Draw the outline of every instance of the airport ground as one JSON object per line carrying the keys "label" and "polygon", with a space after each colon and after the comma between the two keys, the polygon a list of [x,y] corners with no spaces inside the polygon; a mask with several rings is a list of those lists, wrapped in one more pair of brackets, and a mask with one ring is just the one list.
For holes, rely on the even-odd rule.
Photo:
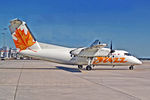
{"label": "airport ground", "polygon": [[99,66],[95,67],[93,71],[79,70],[78,71],[77,66],[67,65],[63,65],[49,62],[45,61],[35,60],[8,60],[4,61],[0,61],[0,100],[149,100],[150,98],[150,61],[144,61],[144,65],[136,66],[134,70],[128,70],[128,66],[124,66],[116,67],[112,68],[111,66]]}

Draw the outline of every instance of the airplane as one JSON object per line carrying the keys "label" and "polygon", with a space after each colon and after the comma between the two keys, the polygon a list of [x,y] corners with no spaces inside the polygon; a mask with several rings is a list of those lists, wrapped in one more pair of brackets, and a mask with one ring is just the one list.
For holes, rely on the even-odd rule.
{"label": "airplane", "polygon": [[56,45],[43,43],[37,41],[33,35],[25,22],[19,19],[14,19],[10,21],[9,29],[11,33],[14,43],[18,52],[23,55],[40,59],[63,64],[78,65],[78,69],[82,69],[85,64],[86,66],[86,70],[91,71],[94,66],[99,65],[121,66],[129,66],[129,69],[132,70],[134,69],[134,65],[140,65],[143,63],[126,51],[122,50],[113,50],[112,47],[112,41],[110,48],[106,48],[107,44],[102,43],[98,40],[95,41],[92,45],[88,47],[76,48],[70,48]]}

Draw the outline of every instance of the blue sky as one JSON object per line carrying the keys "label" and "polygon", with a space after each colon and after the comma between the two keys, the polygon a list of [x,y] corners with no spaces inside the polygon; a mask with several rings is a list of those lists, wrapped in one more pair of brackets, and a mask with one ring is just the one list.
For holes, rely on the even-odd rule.
{"label": "blue sky", "polygon": [[[26,21],[30,29],[38,41],[43,42],[62,45],[72,47],[76,47],[89,46],[96,38],[103,42],[108,43],[112,40],[114,49],[121,49],[126,50],[139,57],[150,57],[150,1],[148,0],[1,0],[0,5],[0,32],[6,32],[7,46],[14,47],[11,36],[9,30],[3,30],[3,28],[8,27],[10,19],[19,18],[22,20]],[[0,46],[2,46],[2,36],[0,33]]]}

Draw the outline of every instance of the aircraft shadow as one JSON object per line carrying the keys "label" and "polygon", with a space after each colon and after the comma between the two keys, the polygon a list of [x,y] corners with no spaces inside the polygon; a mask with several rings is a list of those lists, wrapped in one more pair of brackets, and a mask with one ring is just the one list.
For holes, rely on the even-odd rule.
{"label": "aircraft shadow", "polygon": [[15,70],[21,70],[19,69],[28,70],[62,70],[70,72],[80,72],[78,73],[82,72],[78,69],[76,68],[71,68],[60,66],[54,66],[57,68],[15,68],[7,67],[3,68],[5,67],[1,68],[0,67],[0,71],[2,69],[6,69],[10,70],[8,69]]}
{"label": "aircraft shadow", "polygon": [[62,66],[56,66],[56,68],[66,71],[70,72],[81,73],[81,71],[79,69],[75,68],[70,68]]}

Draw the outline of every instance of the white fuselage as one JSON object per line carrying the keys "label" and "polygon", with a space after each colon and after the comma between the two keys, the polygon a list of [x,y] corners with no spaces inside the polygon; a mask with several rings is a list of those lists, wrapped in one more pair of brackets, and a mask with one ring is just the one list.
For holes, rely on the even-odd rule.
{"label": "white fuselage", "polygon": [[[59,63],[65,64],[82,65],[87,65],[88,63],[88,58],[85,57],[71,56],[70,51],[76,48],[68,48],[59,46],[44,44],[40,43],[41,45],[39,46],[43,47],[42,46],[44,47],[40,50],[35,51],[29,50],[24,50],[20,52],[21,54],[32,57],[36,57],[37,58],[46,60]],[[94,58],[93,64],[96,65],[136,65],[141,64],[143,63],[136,58],[136,57],[129,55],[124,55],[128,53],[128,52],[121,50],[115,50],[115,52],[110,56],[104,57],[100,57],[98,56]],[[104,49],[110,49],[108,48],[101,48]]]}

